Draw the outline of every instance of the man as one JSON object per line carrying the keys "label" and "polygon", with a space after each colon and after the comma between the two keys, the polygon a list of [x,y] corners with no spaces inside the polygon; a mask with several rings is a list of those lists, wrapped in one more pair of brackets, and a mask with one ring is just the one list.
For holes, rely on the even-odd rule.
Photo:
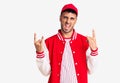
{"label": "man", "polygon": [[45,75],[50,75],[48,83],[88,83],[88,80],[87,75],[89,71],[89,69],[87,65],[87,60],[86,53],[89,47],[90,47],[91,53],[88,55],[92,55],[94,58],[98,53],[98,49],[96,44],[95,33],[93,29],[92,33],[92,37],[87,36],[87,37],[84,36],[80,34],[75,31],[74,26],[77,20],[78,13],[78,9],[72,4],[68,4],[64,5],[61,11],[60,17],[61,29],[58,30],[58,33],[46,39],[44,44],[43,36],[41,39],[37,40],[36,38],[36,34],[34,34],[34,44],[36,49],[36,53],[37,65],[41,72]]}

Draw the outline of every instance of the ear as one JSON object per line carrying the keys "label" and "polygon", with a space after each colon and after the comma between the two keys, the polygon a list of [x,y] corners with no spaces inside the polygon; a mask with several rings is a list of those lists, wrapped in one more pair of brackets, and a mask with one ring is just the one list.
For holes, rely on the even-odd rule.
{"label": "ear", "polygon": [[79,17],[76,17],[76,23],[78,18]]}
{"label": "ear", "polygon": [[61,16],[60,14],[59,20],[61,23]]}

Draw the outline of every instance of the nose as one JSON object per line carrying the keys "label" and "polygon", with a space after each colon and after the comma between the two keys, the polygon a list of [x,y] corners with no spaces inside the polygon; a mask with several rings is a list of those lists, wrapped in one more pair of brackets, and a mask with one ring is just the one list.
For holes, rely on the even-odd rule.
{"label": "nose", "polygon": [[69,24],[70,23],[70,19],[67,19],[66,23]]}

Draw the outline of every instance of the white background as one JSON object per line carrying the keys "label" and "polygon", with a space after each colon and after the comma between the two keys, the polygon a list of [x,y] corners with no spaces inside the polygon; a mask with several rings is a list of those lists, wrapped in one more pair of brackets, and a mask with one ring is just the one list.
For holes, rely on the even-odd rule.
{"label": "white background", "polygon": [[76,31],[84,35],[88,35],[91,36],[92,30],[94,28],[96,32],[97,43],[99,48],[99,55],[98,57],[99,59],[96,71],[91,75],[89,75],[89,83],[120,83],[119,77],[120,73],[120,67],[119,63],[120,63],[119,59],[120,53],[119,46],[120,48],[120,41],[119,37],[120,33],[118,29],[120,28],[120,5],[119,0],[73,0],[75,1],[67,0],[40,0],[0,0],[0,83],[47,83],[47,81],[48,77],[44,77],[39,71],[36,65],[35,58],[35,50],[33,42],[33,36],[34,32],[36,32],[39,39],[43,34],[44,38],[46,38],[52,35],[57,33],[57,31],[60,27],[59,18],[60,12],[63,5],[71,2],[76,5],[79,11],[78,19],[77,23],[75,27]]}

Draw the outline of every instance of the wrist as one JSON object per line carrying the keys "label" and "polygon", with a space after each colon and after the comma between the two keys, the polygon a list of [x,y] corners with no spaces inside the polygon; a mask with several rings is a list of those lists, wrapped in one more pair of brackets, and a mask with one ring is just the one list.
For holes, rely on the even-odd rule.
{"label": "wrist", "polygon": [[93,52],[99,51],[98,50],[98,48],[94,49],[96,50],[92,49],[90,50]]}
{"label": "wrist", "polygon": [[97,48],[94,50],[91,49],[91,51],[90,55],[94,56],[98,55],[98,48]]}
{"label": "wrist", "polygon": [[40,52],[36,51],[36,58],[44,58],[45,54],[44,56],[44,51]]}
{"label": "wrist", "polygon": [[45,52],[43,51],[36,51],[36,54],[43,54]]}

